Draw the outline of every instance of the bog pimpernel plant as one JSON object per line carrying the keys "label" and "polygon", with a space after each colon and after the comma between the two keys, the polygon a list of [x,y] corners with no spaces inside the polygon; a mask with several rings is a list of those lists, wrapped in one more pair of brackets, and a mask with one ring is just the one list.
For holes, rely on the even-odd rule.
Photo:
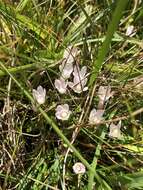
{"label": "bog pimpernel plant", "polygon": [[44,104],[45,102],[46,95],[46,91],[42,86],[38,86],[36,91],[34,88],[33,91],[33,96],[36,101],[40,104]]}
{"label": "bog pimpernel plant", "polygon": [[109,136],[115,138],[119,138],[120,140],[121,136],[121,129],[120,131],[121,126],[121,122],[119,121],[120,122],[116,125],[112,123],[110,125],[110,129]]}
{"label": "bog pimpernel plant", "polygon": [[111,0],[99,1],[88,0],[84,1],[62,0],[43,1],[39,0],[32,1],[28,0],[21,0],[13,1],[0,1],[0,125],[0,189],[5,190],[9,189],[26,190],[46,190],[50,189],[59,190],[93,190],[138,190],[143,189],[143,169],[142,165],[143,151],[142,143],[143,139],[142,121],[143,111],[143,102],[142,98],[143,90],[142,47],[143,49],[142,34],[143,1],[137,0],[133,1],[123,0],[115,1]]}
{"label": "bog pimpernel plant", "polygon": [[64,104],[62,105],[58,105],[56,109],[56,114],[55,114],[58,119],[63,120],[68,120],[70,116],[71,112],[69,109],[69,105],[68,104]]}

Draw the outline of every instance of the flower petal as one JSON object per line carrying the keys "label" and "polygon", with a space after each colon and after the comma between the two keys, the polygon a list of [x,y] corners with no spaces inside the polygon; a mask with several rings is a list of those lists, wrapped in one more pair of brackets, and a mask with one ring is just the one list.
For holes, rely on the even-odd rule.
{"label": "flower petal", "polygon": [[56,109],[56,113],[55,114],[57,119],[61,120],[65,121],[63,120],[68,120],[70,116],[71,112],[69,109],[69,105],[68,104],[64,104],[62,105],[58,105]]}
{"label": "flower petal", "polygon": [[68,104],[64,104],[63,107],[65,110],[69,111],[69,105]]}
{"label": "flower petal", "polygon": [[46,89],[41,86],[38,86],[36,91],[34,88],[32,91],[34,99],[40,104],[41,104],[45,103],[46,95]]}
{"label": "flower petal", "polygon": [[83,78],[84,78],[85,75],[87,71],[87,67],[85,66],[84,65],[81,69],[80,73]]}
{"label": "flower petal", "polygon": [[58,79],[56,79],[54,84],[56,88],[59,92],[60,93],[62,94],[66,93],[67,87],[67,82],[62,78]]}
{"label": "flower petal", "polygon": [[74,164],[73,169],[74,173],[77,174],[84,174],[86,171],[85,166],[80,162],[78,162]]}
{"label": "flower petal", "polygon": [[121,124],[119,121],[118,125],[116,125],[112,123],[110,124],[109,129],[110,130],[109,133],[109,137],[117,138],[120,139],[122,135],[121,134],[120,127],[121,129]]}
{"label": "flower petal", "polygon": [[56,79],[54,84],[57,89],[60,89],[60,81],[57,79]]}

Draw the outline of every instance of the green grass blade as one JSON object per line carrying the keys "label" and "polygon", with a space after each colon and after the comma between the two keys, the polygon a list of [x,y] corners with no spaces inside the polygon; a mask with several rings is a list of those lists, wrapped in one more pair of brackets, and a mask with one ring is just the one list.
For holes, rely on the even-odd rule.
{"label": "green grass blade", "polygon": [[[112,21],[110,23],[108,27],[107,34],[102,46],[99,52],[97,60],[93,66],[93,72],[90,78],[90,82],[89,85],[92,85],[96,80],[97,76],[100,71],[104,60],[107,53],[108,53],[110,46],[110,44],[112,40],[113,35],[116,30],[121,17],[124,10],[128,1],[126,0],[125,1],[121,0],[119,1],[118,2],[115,11],[113,15]],[[101,154],[100,153],[101,145],[98,145],[98,147],[96,149],[95,155],[92,162],[91,167],[94,169],[92,170],[96,170],[97,160],[97,155]],[[89,172],[88,189],[89,190],[93,189],[94,179],[94,174],[93,176],[92,172]],[[111,189],[106,182],[105,184],[104,184],[106,188],[111,190]],[[105,136],[104,131],[101,135]]]}
{"label": "green grass blade", "polygon": [[[101,148],[102,144],[101,146],[102,142],[101,144],[102,140],[97,146],[93,160],[91,166],[94,170],[95,172],[96,168],[98,159],[100,155],[100,151],[102,147]],[[88,186],[88,190],[94,189],[93,188],[94,180],[94,176],[93,172],[89,171]],[[103,184],[105,188],[106,187],[108,190],[112,190],[108,184],[103,180]],[[105,138],[106,132],[105,134],[104,129],[101,133],[101,134],[100,138],[103,139]]]}
{"label": "green grass blade", "polygon": [[93,66],[93,73],[91,75],[89,85],[91,86],[96,80],[97,76],[100,71],[102,67],[103,62],[107,53],[108,53],[110,46],[111,41],[114,33],[116,30],[121,17],[124,10],[128,2],[128,0],[119,0],[117,3],[117,5],[113,15],[112,20],[108,26],[107,34],[104,42],[103,43],[103,44],[100,50],[99,51],[97,59],[97,62],[96,60]]}
{"label": "green grass blade", "polygon": [[[10,73],[15,73],[28,69],[32,68],[36,66],[36,64],[32,63],[34,64],[29,64],[25,65],[12,68],[10,68],[8,69]],[[0,71],[0,77],[7,75],[7,73],[5,71],[1,70]]]}

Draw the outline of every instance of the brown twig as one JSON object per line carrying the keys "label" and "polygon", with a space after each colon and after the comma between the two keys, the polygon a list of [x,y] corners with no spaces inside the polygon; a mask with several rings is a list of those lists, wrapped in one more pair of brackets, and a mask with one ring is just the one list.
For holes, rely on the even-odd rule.
{"label": "brown twig", "polygon": [[[99,123],[98,124],[98,125],[103,124],[108,124],[112,122],[115,122],[128,119],[133,117],[143,112],[143,108],[141,108],[135,111],[129,115],[119,117],[108,120],[102,121]],[[88,125],[88,127],[93,127],[96,125]]]}

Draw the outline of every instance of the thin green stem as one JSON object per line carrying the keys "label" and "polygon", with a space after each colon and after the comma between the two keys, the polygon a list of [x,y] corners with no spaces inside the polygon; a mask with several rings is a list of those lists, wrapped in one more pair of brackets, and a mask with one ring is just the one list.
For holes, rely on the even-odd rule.
{"label": "thin green stem", "polygon": [[[97,146],[93,160],[91,166],[94,170],[95,172],[96,168],[98,159],[100,155],[100,153],[102,142],[99,142],[99,144]],[[88,186],[88,190],[92,190],[93,189],[94,181],[94,174],[90,171],[89,171]],[[105,137],[105,133],[103,130],[101,133],[100,139],[104,139]],[[104,186],[108,187],[106,188],[110,190],[111,190],[111,189],[105,181],[104,182]]]}
{"label": "thin green stem", "polygon": [[[20,66],[12,68],[10,68],[7,70],[11,73],[16,73],[20,71],[24,70],[35,67],[36,64],[28,64],[26,65]],[[2,70],[0,70],[0,77],[7,75],[7,72],[6,72]]]}

